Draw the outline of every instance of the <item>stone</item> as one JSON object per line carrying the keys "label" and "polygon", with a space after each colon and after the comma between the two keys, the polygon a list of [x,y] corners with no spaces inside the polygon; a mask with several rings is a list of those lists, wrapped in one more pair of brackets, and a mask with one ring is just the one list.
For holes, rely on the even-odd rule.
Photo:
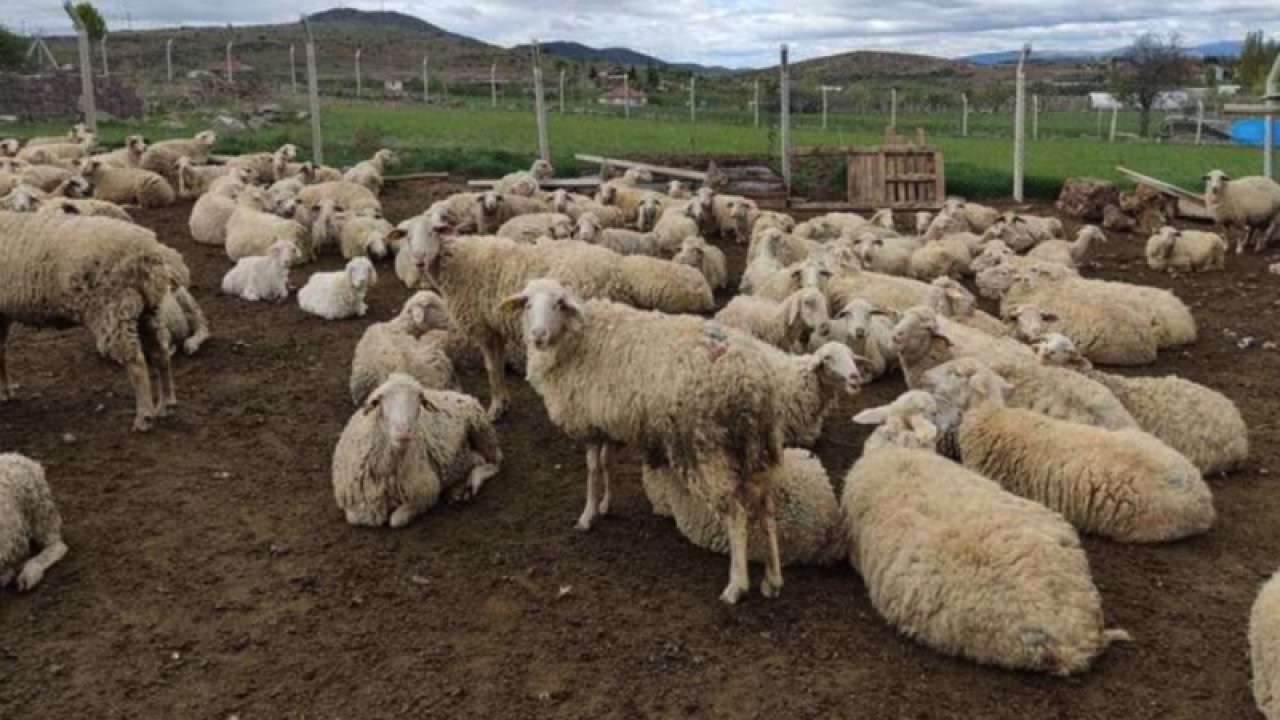
{"label": "stone", "polygon": [[213,128],[216,132],[223,133],[228,133],[243,132],[248,129],[247,125],[242,121],[237,118],[226,115],[220,115],[214,121]]}
{"label": "stone", "polygon": [[1105,208],[1120,203],[1120,192],[1112,182],[1095,178],[1072,178],[1065,182],[1056,205],[1059,210],[1068,216],[1089,222],[1099,222],[1104,220]]}

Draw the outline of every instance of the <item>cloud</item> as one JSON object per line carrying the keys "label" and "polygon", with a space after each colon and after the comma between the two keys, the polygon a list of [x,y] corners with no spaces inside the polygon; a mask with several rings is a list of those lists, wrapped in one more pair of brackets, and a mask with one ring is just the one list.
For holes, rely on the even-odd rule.
{"label": "cloud", "polygon": [[[1128,0],[1122,3],[1095,0],[810,0],[800,3],[777,0],[479,0],[444,5],[423,0],[357,1],[349,3],[352,8],[397,10],[420,17],[447,30],[508,47],[534,39],[572,40],[599,47],[623,46],[671,60],[744,67],[774,64],[779,43],[790,43],[796,60],[859,49],[892,50],[950,56],[1016,48],[1028,40],[1041,50],[1110,50],[1149,30],[1180,33],[1189,44],[1239,38],[1252,28],[1280,34],[1274,0]],[[314,12],[333,5],[334,0],[308,0],[286,7],[254,0],[102,0],[98,3],[112,26],[157,27],[179,24],[257,24],[295,20],[300,12]],[[52,0],[9,0],[6,15],[17,29],[65,33],[70,26]]]}

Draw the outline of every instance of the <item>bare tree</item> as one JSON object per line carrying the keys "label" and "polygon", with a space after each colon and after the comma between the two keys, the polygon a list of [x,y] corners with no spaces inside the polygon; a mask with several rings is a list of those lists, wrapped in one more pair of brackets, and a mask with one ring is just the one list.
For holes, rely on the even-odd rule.
{"label": "bare tree", "polygon": [[1164,36],[1154,33],[1145,33],[1115,59],[1111,75],[1111,87],[1118,98],[1137,107],[1140,114],[1140,136],[1149,137],[1151,112],[1162,93],[1176,89],[1190,77],[1190,65],[1179,34]]}

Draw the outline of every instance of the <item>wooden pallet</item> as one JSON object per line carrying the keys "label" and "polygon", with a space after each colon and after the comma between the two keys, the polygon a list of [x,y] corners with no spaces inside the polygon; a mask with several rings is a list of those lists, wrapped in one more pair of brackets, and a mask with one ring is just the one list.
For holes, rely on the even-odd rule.
{"label": "wooden pallet", "polygon": [[800,148],[793,150],[792,157],[846,157],[847,192],[844,202],[796,203],[797,209],[866,211],[888,208],[898,211],[938,210],[945,200],[945,166],[942,153],[929,146],[908,144],[867,147],[822,147]]}

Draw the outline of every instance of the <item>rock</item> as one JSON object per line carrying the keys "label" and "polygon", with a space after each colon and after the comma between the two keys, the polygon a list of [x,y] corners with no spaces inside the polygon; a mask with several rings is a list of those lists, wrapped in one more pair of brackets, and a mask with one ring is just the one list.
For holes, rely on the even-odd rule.
{"label": "rock", "polygon": [[219,133],[228,133],[243,132],[248,129],[246,124],[237,118],[226,115],[220,115],[213,121],[213,129]]}
{"label": "rock", "polygon": [[71,445],[76,443],[77,438],[74,434],[70,433],[64,433],[61,438],[63,443],[67,445]]}
{"label": "rock", "polygon": [[1243,350],[1245,350],[1257,346],[1257,340],[1251,336],[1240,339],[1236,346]]}
{"label": "rock", "polygon": [[1072,178],[1065,182],[1056,205],[1059,210],[1071,217],[1090,222],[1104,221],[1106,207],[1120,203],[1120,192],[1112,182],[1094,178]]}
{"label": "rock", "polygon": [[265,103],[258,106],[255,113],[259,115],[271,115],[278,116],[284,113],[281,105],[277,103]]}
{"label": "rock", "polygon": [[298,111],[295,115],[295,120],[300,121],[304,121],[310,119],[310,113],[307,111]]}
{"label": "rock", "polygon": [[250,130],[259,131],[265,128],[271,124],[271,120],[265,116],[259,115],[254,115],[247,120],[247,125]]}

